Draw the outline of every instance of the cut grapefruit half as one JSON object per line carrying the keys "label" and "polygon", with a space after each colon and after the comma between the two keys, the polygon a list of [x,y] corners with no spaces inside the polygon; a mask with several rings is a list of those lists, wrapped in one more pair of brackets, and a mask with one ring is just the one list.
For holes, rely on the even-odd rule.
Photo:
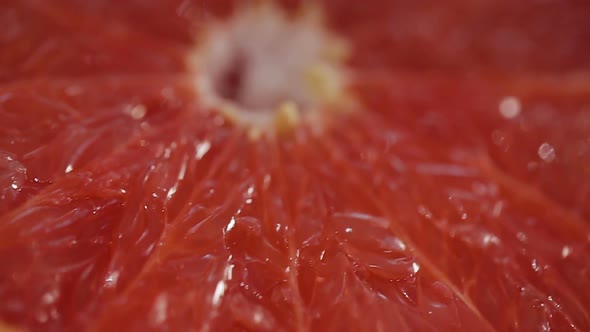
{"label": "cut grapefruit half", "polygon": [[0,3],[0,21],[5,22],[0,37],[0,331],[590,331],[590,119],[590,5],[577,1],[452,1],[448,3],[392,1],[303,1],[263,2],[201,1],[29,0]]}

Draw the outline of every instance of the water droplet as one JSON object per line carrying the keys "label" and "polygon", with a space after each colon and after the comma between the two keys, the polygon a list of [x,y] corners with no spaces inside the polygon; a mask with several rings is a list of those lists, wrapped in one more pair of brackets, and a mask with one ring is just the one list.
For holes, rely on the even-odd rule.
{"label": "water droplet", "polygon": [[218,306],[227,288],[227,286],[224,280],[222,280],[218,282],[213,295],[212,299],[212,303],[214,306]]}
{"label": "water droplet", "polygon": [[502,116],[507,119],[512,119],[519,115],[521,111],[521,105],[519,99],[512,96],[503,98],[500,102],[499,107],[499,111]]}
{"label": "water droplet", "polygon": [[164,150],[163,157],[165,159],[170,159],[172,152],[173,151],[169,148],[165,148]]}
{"label": "water droplet", "polygon": [[494,235],[490,234],[486,234],[483,238],[483,244],[485,248],[491,244],[496,244],[496,245],[500,244],[500,239]]}
{"label": "water droplet", "polygon": [[47,305],[54,303],[59,295],[58,291],[54,289],[54,290],[48,292],[44,294],[42,298],[42,302]]}
{"label": "water droplet", "polygon": [[541,144],[539,148],[538,149],[538,154],[541,159],[546,162],[551,162],[555,160],[556,156],[555,150],[553,146],[546,142],[542,144]]}
{"label": "water droplet", "polygon": [[418,208],[418,213],[424,217],[428,219],[431,219],[432,217],[432,213],[427,207],[423,205],[419,205]]}
{"label": "water droplet", "polygon": [[253,194],[255,189],[254,186],[252,186],[252,185],[248,187],[247,191],[247,195],[251,195]]}
{"label": "water droplet", "polygon": [[561,256],[562,254],[562,258],[567,258],[570,254],[571,256],[572,248],[569,246],[564,246],[562,249]]}
{"label": "water droplet", "polygon": [[233,278],[233,272],[234,264],[228,264],[225,269],[224,272],[224,278],[227,280],[232,280]]}
{"label": "water droplet", "polygon": [[154,324],[161,324],[165,321],[167,317],[167,313],[168,301],[166,295],[162,294],[156,298],[153,309],[152,314],[152,320]]}
{"label": "water droplet", "polygon": [[263,181],[263,185],[264,189],[267,189],[270,185],[271,181],[271,177],[270,174],[265,174]]}
{"label": "water droplet", "polygon": [[501,214],[504,207],[504,202],[502,201],[497,201],[494,205],[492,209],[492,215],[495,217],[499,217]]}
{"label": "water droplet", "polygon": [[523,232],[518,232],[516,235],[519,241],[523,242],[527,242],[528,238]]}
{"label": "water droplet", "polygon": [[260,324],[261,323],[263,318],[263,314],[258,310],[254,313],[253,318],[253,319],[256,324]]}
{"label": "water droplet", "polygon": [[177,186],[176,184],[168,190],[166,197],[167,200],[170,200],[175,194],[177,190]]}
{"label": "water droplet", "polygon": [[236,225],[236,221],[234,217],[232,217],[226,227],[226,232],[228,232],[232,230],[235,226]]}
{"label": "water droplet", "polygon": [[196,156],[197,160],[201,160],[207,153],[209,150],[211,146],[210,142],[208,141],[204,141],[199,144],[198,145],[196,149]]}
{"label": "water droplet", "polygon": [[73,166],[70,164],[66,166],[65,172],[66,174],[72,172],[73,170]]}
{"label": "water droplet", "polygon": [[11,186],[12,189],[17,190],[18,188],[18,184],[16,183],[12,183]]}
{"label": "water droplet", "polygon": [[139,104],[134,106],[130,109],[129,113],[133,119],[137,120],[141,119],[146,115],[147,111],[147,107],[141,104]]}
{"label": "water droplet", "polygon": [[413,272],[416,273],[420,270],[420,265],[418,263],[414,262],[413,261],[412,266]]}
{"label": "water droplet", "polygon": [[105,279],[105,287],[109,288],[111,287],[115,287],[117,283],[119,276],[120,273],[117,271],[112,271]]}
{"label": "water droplet", "polygon": [[352,233],[352,228],[348,227],[350,228],[346,228],[345,231],[347,233]]}
{"label": "water droplet", "polygon": [[408,248],[407,247],[404,242],[399,239],[397,239],[396,237],[395,242],[400,250],[404,251]]}

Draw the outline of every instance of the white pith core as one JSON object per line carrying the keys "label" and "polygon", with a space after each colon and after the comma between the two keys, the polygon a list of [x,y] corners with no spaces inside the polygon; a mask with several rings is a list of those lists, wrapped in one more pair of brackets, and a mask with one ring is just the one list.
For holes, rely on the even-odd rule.
{"label": "white pith core", "polygon": [[204,105],[220,110],[227,118],[256,132],[275,131],[294,126],[311,113],[318,112],[323,107],[344,102],[344,74],[343,64],[347,51],[346,44],[327,31],[317,10],[308,10],[290,18],[277,7],[268,4],[239,10],[229,19],[212,23],[204,33],[195,51],[188,59],[189,65],[197,76],[197,89]]}

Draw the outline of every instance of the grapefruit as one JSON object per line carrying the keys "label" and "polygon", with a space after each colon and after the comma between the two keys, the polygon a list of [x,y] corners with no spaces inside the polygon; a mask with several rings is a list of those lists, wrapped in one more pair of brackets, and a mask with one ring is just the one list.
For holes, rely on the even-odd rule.
{"label": "grapefruit", "polygon": [[590,6],[582,1],[451,1],[447,3],[391,1],[346,2],[338,0],[265,2],[200,1],[30,0],[0,4],[0,17],[5,26],[0,37],[0,331],[532,331],[590,331],[590,83]]}

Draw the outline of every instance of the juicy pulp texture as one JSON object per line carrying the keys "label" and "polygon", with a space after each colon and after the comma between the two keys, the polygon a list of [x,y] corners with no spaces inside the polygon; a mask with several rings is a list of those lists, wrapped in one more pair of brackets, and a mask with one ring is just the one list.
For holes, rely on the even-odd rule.
{"label": "juicy pulp texture", "polygon": [[320,134],[303,124],[290,137],[250,141],[245,130],[204,106],[194,88],[194,74],[188,74],[183,62],[194,46],[190,35],[208,25],[209,16],[228,17],[232,7],[229,1],[31,0],[0,5],[0,16],[12,23],[0,35],[7,48],[0,55],[0,320],[9,325],[28,330],[114,330],[393,331],[585,331],[590,329],[590,154],[589,9],[585,2],[492,1],[482,0],[408,4],[402,1],[322,1],[330,27],[351,42],[351,86],[359,100],[359,111],[333,118]]}

